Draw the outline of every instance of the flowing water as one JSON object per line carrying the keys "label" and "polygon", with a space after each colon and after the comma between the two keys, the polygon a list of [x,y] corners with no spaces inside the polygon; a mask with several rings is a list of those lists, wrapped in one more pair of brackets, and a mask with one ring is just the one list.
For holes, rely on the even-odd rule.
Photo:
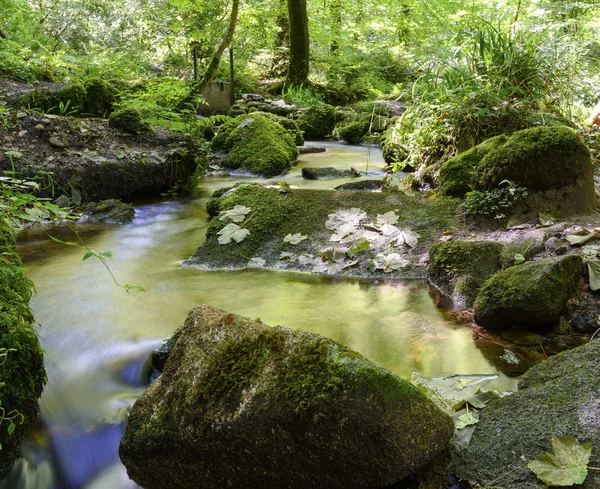
{"label": "flowing water", "polygon": [[[42,422],[32,432],[12,473],[0,485],[0,489],[135,489],[118,458],[118,446],[129,408],[146,387],[147,355],[183,323],[191,306],[205,303],[252,318],[259,317],[267,324],[279,324],[319,333],[353,348],[406,379],[415,370],[428,377],[462,374],[498,374],[494,388],[513,391],[516,383],[491,365],[473,343],[471,329],[446,322],[426,283],[383,280],[369,281],[334,278],[295,273],[253,270],[230,272],[206,272],[180,265],[202,242],[208,224],[204,204],[214,189],[243,179],[232,177],[208,177],[200,186],[199,193],[192,198],[136,205],[136,218],[128,225],[76,224],[78,231],[90,248],[111,250],[114,256],[109,265],[120,283],[141,284],[147,291],[128,294],[116,286],[100,262],[92,259],[82,262],[83,251],[49,241],[46,232],[70,242],[74,238],[68,229],[52,226],[28,229],[21,234],[19,251],[38,290],[31,303],[38,322],[49,380],[41,400]],[[306,182],[299,176],[302,165],[352,167],[380,178],[384,174],[380,150],[329,144],[326,153],[306,155],[284,179],[291,184],[327,189],[345,180]]]}

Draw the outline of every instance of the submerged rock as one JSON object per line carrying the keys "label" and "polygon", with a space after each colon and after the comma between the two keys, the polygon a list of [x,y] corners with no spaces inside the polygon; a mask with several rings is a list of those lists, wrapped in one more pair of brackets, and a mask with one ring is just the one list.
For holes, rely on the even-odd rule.
{"label": "submerged rock", "polygon": [[471,307],[483,283],[493,275],[500,270],[500,256],[503,246],[499,243],[488,241],[452,241],[434,243],[430,249],[429,256],[429,281],[453,300],[455,304],[461,307]]}
{"label": "submerged rock", "polygon": [[335,187],[336,190],[353,191],[357,191],[361,190],[364,191],[368,191],[379,190],[383,188],[383,180],[367,179],[369,180],[363,180],[352,182],[342,184]]}
{"label": "submerged rock", "polygon": [[333,167],[305,167],[301,169],[303,178],[311,180],[321,180],[328,179],[347,178],[352,177],[357,175],[353,171],[349,169],[345,170],[337,169]]}
{"label": "submerged rock", "polygon": [[485,282],[474,304],[475,322],[487,328],[514,329],[525,329],[548,325],[559,320],[568,300],[578,293],[582,285],[582,258],[576,255],[568,255],[535,261],[512,267],[497,273]]}
{"label": "submerged rock", "polygon": [[267,177],[275,176],[286,172],[299,154],[294,140],[283,126],[262,115],[249,114],[239,116],[221,126],[211,144],[214,150],[226,151],[226,155],[220,163],[226,168],[246,170],[251,173]]}
{"label": "submerged rock", "polygon": [[368,489],[386,486],[403,479],[421,468],[446,449],[454,428],[450,419],[412,385],[332,340],[317,335],[279,326],[271,328],[256,320],[245,318],[205,305],[192,309],[174,345],[163,373],[135,403],[118,453],[131,478],[146,489],[208,489],[231,487],[240,489],[273,488],[299,489],[314,488],[343,489]]}
{"label": "submerged rock", "polygon": [[299,154],[310,154],[326,152],[326,147],[322,146],[314,146],[311,145],[307,146],[302,146],[298,148],[299,152]]}
{"label": "submerged rock", "polygon": [[83,212],[87,218],[87,221],[113,223],[122,224],[130,222],[134,219],[135,211],[133,205],[124,203],[117,199],[109,199],[98,202],[88,203],[83,208]]}
{"label": "submerged rock", "polygon": [[[456,465],[458,477],[483,486],[499,486],[512,489],[539,489],[547,487],[525,465],[543,453],[552,452],[551,439],[553,434],[560,436],[568,435],[576,437],[580,442],[592,442],[594,448],[588,465],[598,467],[600,463],[600,452],[596,449],[600,444],[600,378],[597,372],[598,359],[600,355],[600,341],[594,341],[588,344],[552,357],[529,370],[519,383],[519,392],[490,403],[482,412],[469,446],[457,454]],[[594,489],[600,487],[600,473],[590,470],[586,480],[579,488]]]}

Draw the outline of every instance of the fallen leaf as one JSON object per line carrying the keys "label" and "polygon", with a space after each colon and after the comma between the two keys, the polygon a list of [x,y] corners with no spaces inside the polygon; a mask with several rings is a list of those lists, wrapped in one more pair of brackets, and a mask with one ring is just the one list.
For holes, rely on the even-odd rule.
{"label": "fallen leaf", "polygon": [[247,214],[252,210],[246,206],[240,205],[236,205],[234,208],[226,211],[222,211],[220,214],[219,220],[229,222],[239,223],[243,222]]}
{"label": "fallen leaf", "polygon": [[293,245],[299,244],[301,242],[309,238],[308,237],[307,235],[302,235],[301,233],[297,233],[293,235],[289,234],[284,237],[284,242],[289,243]]}
{"label": "fallen leaf", "polygon": [[232,241],[239,243],[245,239],[250,234],[249,230],[241,228],[237,224],[231,223],[221,229],[217,234],[219,235],[218,242],[221,245],[228,244]]}

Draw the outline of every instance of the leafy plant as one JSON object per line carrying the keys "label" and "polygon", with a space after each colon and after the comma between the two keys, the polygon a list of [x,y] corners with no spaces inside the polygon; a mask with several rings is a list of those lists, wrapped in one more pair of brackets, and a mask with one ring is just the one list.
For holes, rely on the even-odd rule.
{"label": "leafy plant", "polygon": [[467,193],[464,203],[462,205],[462,210],[465,215],[490,217],[496,219],[501,219],[509,215],[515,204],[527,197],[527,190],[509,181],[500,182],[507,185],[488,191],[482,191],[474,190]]}

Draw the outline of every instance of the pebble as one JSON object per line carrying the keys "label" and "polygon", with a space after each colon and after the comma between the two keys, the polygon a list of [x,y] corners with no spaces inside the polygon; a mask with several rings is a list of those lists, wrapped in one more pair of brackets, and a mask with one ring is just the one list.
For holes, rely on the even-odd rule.
{"label": "pebble", "polygon": [[23,119],[27,117],[27,113],[25,112],[18,112],[16,115],[17,119]]}

